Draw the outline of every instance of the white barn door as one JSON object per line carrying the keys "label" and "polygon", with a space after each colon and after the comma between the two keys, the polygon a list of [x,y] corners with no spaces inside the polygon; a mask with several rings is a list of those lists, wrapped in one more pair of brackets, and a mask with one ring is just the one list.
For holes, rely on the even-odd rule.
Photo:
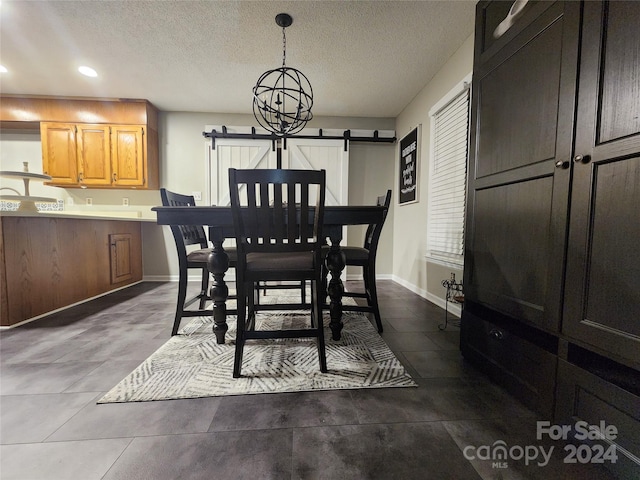
{"label": "white barn door", "polygon": [[238,139],[215,139],[215,150],[209,146],[209,158],[208,162],[209,178],[209,204],[213,205],[224,206],[230,205],[228,172],[228,168],[249,169],[255,169],[276,168],[276,152],[272,150],[272,142],[268,140]]}
{"label": "white barn door", "polygon": [[283,150],[283,168],[317,170],[326,169],[327,178],[326,205],[348,205],[348,180],[349,152],[344,150],[344,140],[294,139],[288,138],[286,142],[286,150]]}

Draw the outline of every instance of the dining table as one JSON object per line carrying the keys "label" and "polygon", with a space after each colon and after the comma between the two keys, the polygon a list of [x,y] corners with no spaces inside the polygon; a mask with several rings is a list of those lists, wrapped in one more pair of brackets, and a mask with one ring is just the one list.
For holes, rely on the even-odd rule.
{"label": "dining table", "polygon": [[[224,239],[235,239],[235,230],[230,206],[158,206],[151,209],[157,216],[157,225],[195,225],[208,226],[212,251],[209,255],[207,263],[212,279],[210,293],[213,303],[213,330],[218,344],[224,344],[228,325],[226,319],[227,313],[226,302],[230,293],[224,277],[229,267],[229,258],[224,249]],[[333,340],[340,340],[343,326],[342,315],[342,299],[345,289],[340,275],[346,266],[345,257],[341,249],[344,227],[351,225],[368,225],[383,221],[386,207],[370,205],[345,205],[333,206],[325,205],[322,231],[330,246],[324,261],[329,274],[327,292],[329,299],[330,327]]]}

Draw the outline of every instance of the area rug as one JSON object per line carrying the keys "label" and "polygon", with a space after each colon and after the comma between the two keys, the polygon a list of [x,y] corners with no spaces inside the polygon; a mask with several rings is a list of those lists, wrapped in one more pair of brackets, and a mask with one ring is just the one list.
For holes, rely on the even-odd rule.
{"label": "area rug", "polygon": [[[344,326],[340,341],[332,341],[329,327],[329,315],[325,314],[325,336],[328,373],[320,373],[315,339],[251,340],[245,346],[241,378],[232,378],[235,343],[235,317],[228,316],[229,329],[224,346],[217,344],[213,333],[211,317],[198,317],[193,320],[96,403],[134,402],[236,395],[325,390],[394,387],[417,387],[415,383],[363,313],[344,312],[343,317]],[[256,320],[260,328],[299,328],[308,326],[309,313],[272,311],[258,314]]]}

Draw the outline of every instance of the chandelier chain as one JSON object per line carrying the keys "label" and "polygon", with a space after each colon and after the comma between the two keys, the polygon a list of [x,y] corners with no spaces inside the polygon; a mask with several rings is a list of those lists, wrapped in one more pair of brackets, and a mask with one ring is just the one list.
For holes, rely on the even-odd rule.
{"label": "chandelier chain", "polygon": [[283,40],[283,55],[282,66],[285,67],[286,55],[286,38],[285,27],[282,28]]}

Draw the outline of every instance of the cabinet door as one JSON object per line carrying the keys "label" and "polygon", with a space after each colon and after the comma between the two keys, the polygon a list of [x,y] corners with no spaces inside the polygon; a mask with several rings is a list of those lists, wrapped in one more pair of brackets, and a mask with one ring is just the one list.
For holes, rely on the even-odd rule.
{"label": "cabinet door", "polygon": [[121,186],[125,187],[134,186],[145,186],[146,180],[144,146],[144,126],[129,125],[123,126],[113,125],[111,128],[111,149],[113,172],[113,186]]}
{"label": "cabinet door", "polygon": [[109,234],[110,254],[110,262],[111,284],[116,284],[125,281],[131,280],[133,276],[132,251],[132,235],[128,233],[122,234]]}
{"label": "cabinet door", "polygon": [[52,177],[51,182],[46,183],[52,185],[76,185],[78,182],[78,177],[76,151],[76,128],[75,124],[42,122],[41,127],[42,154],[43,162],[43,172]]}
{"label": "cabinet door", "polygon": [[79,184],[88,186],[95,185],[107,186],[111,184],[111,165],[109,135],[109,127],[105,125],[78,124],[76,138],[79,178]]}
{"label": "cabinet door", "polygon": [[576,137],[567,264],[566,298],[562,331],[569,336],[605,350],[607,354],[640,367],[640,164],[640,36],[637,29],[640,24],[640,2],[630,1],[609,2],[585,2],[582,40]]}
{"label": "cabinet door", "polygon": [[508,43],[483,63],[477,59],[482,54],[480,45],[476,45],[476,68],[474,75],[465,261],[465,309],[475,302],[550,331],[559,331],[570,175],[570,169],[577,61],[580,6],[578,2],[556,2],[522,30]]}

